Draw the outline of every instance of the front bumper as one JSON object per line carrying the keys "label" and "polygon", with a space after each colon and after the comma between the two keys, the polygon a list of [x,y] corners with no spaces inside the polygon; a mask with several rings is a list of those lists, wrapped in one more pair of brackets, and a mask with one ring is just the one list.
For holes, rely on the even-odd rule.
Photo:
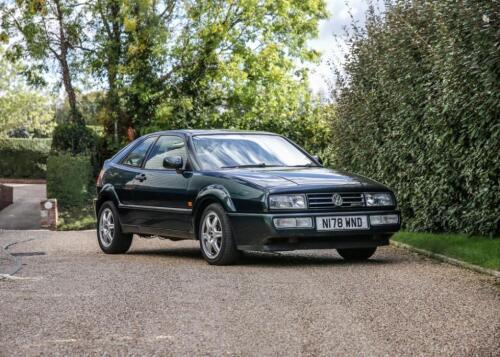
{"label": "front bumper", "polygon": [[[276,251],[311,249],[355,248],[372,247],[389,245],[389,238],[400,229],[401,220],[399,210],[381,210],[379,211],[332,212],[281,213],[277,214],[269,213],[265,214],[251,213],[228,213],[232,226],[237,247],[242,250]],[[315,218],[329,216],[380,215],[397,214],[399,218],[399,224],[372,226],[364,230],[328,231],[317,231],[315,225]],[[279,217],[311,217],[313,221],[313,228],[306,228],[276,229],[272,220]]]}

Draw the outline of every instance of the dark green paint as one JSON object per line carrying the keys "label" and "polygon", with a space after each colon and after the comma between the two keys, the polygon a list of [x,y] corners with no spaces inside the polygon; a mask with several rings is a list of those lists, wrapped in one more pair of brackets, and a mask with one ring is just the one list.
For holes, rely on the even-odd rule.
{"label": "dark green paint", "polygon": [[[118,207],[123,231],[147,235],[159,235],[174,239],[196,239],[196,228],[201,211],[209,204],[217,201],[224,207],[231,221],[237,245],[241,249],[266,250],[288,250],[292,249],[365,247],[388,244],[389,237],[400,229],[400,225],[376,227],[360,232],[318,232],[314,229],[301,229],[277,230],[273,224],[273,217],[305,216],[310,217],[340,214],[400,213],[393,207],[364,207],[328,209],[308,209],[293,211],[269,211],[267,203],[268,195],[275,193],[369,192],[391,192],[388,188],[374,181],[364,177],[321,167],[295,168],[276,168],[222,169],[215,171],[200,171],[190,140],[193,135],[211,133],[223,133],[227,131],[168,131],[153,134],[140,138],[105,163],[102,180],[98,185],[97,209],[105,200],[112,200]],[[188,156],[182,169],[150,170],[122,165],[121,160],[136,146],[150,136],[177,135],[185,139]]]}

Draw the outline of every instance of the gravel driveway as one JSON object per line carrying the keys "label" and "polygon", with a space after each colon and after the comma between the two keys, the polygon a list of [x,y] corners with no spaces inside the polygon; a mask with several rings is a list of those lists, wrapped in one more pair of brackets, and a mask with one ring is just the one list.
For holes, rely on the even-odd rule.
{"label": "gravel driveway", "polygon": [[372,261],[365,263],[345,263],[332,251],[291,252],[283,254],[248,253],[240,266],[210,267],[202,260],[196,243],[135,239],[131,251],[125,255],[105,255],[100,252],[93,232],[0,231],[0,245],[30,239],[34,240],[12,246],[9,250],[22,260],[24,266],[14,279],[0,280],[0,356],[51,354],[120,355],[163,355],[322,356],[342,355],[355,356],[437,355],[442,356],[498,356],[500,351],[500,290],[492,278],[422,258],[392,247],[381,248]]}

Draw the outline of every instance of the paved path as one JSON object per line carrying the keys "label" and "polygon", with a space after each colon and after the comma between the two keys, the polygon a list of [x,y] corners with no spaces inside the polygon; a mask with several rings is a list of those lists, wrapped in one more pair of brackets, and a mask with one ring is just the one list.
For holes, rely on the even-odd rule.
{"label": "paved path", "polygon": [[420,257],[393,247],[386,247],[379,250],[372,261],[364,263],[345,263],[332,251],[291,252],[280,255],[250,253],[238,266],[216,267],[206,265],[195,242],[177,242],[135,239],[130,252],[124,255],[104,255],[99,251],[94,232],[0,231],[0,244],[31,239],[35,240],[14,245],[9,250],[22,259],[23,267],[14,280],[0,280],[0,355],[113,355],[124,356],[163,355],[308,356],[498,356],[500,349],[500,306],[499,289],[492,278]]}
{"label": "paved path", "polygon": [[36,229],[40,228],[40,201],[46,198],[46,184],[4,184],[6,185],[14,187],[14,192],[13,203],[0,211],[0,229],[20,230],[27,229]]}

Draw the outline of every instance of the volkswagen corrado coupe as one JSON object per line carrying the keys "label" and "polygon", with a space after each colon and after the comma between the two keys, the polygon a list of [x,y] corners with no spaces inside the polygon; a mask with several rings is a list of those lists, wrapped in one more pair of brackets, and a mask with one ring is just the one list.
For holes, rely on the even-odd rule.
{"label": "volkswagen corrado coupe", "polygon": [[198,239],[203,257],[209,264],[222,265],[236,262],[241,251],[280,251],[310,249],[336,249],[345,260],[365,260],[372,256],[378,246],[387,245],[392,234],[400,230],[400,215],[393,192],[383,185],[365,177],[323,167],[319,158],[309,154],[295,143],[282,136],[265,132],[210,130],[180,130],[154,133],[138,138],[105,162],[97,181],[98,196],[95,202],[98,244],[105,253],[124,253],[129,249],[134,234],[145,237],[157,236],[173,240]]}

